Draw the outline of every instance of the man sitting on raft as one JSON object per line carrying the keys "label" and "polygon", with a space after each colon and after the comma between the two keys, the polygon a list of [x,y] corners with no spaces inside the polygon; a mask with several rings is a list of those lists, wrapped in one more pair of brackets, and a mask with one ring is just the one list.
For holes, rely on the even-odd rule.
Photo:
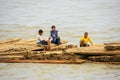
{"label": "man sitting on raft", "polygon": [[55,26],[52,26],[51,28],[52,30],[50,32],[50,36],[49,40],[52,38],[51,44],[52,43],[59,45],[60,45],[60,38],[58,34],[58,29],[57,31]]}
{"label": "man sitting on raft", "polygon": [[89,36],[88,38],[88,32],[85,32],[83,37],[81,37],[80,43],[80,47],[89,47],[91,45],[87,44],[88,42],[88,40],[93,47],[93,43],[91,39],[90,38]]}

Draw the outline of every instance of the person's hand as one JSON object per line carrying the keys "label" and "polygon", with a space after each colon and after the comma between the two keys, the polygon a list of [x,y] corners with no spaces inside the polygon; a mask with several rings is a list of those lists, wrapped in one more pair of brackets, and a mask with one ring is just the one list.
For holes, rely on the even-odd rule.
{"label": "person's hand", "polygon": [[47,39],[50,40],[50,37]]}
{"label": "person's hand", "polygon": [[54,38],[54,43],[56,40],[56,38]]}
{"label": "person's hand", "polygon": [[42,40],[45,41],[47,40]]}

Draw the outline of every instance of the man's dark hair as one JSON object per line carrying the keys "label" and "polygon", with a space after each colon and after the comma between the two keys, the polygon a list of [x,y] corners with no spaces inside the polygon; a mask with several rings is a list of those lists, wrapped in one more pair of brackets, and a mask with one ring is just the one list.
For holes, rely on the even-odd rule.
{"label": "man's dark hair", "polygon": [[83,33],[86,34],[88,34],[88,32]]}
{"label": "man's dark hair", "polygon": [[50,28],[56,28],[54,25]]}
{"label": "man's dark hair", "polygon": [[37,32],[42,33],[43,33],[43,30],[41,29]]}

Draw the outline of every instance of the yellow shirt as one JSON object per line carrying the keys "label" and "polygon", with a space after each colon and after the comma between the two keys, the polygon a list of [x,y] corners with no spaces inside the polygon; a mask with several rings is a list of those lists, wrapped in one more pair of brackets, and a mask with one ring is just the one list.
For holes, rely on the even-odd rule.
{"label": "yellow shirt", "polygon": [[85,38],[86,37],[81,37],[81,42],[82,40],[84,44],[87,44],[88,42],[88,40],[93,47],[93,42],[92,41],[89,37]]}

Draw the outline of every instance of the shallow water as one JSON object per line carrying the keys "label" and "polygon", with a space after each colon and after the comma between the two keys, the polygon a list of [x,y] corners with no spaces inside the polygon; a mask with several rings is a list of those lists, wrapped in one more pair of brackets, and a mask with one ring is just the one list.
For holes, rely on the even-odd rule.
{"label": "shallow water", "polygon": [[65,65],[61,64],[41,64],[25,63],[21,64],[17,63],[1,63],[0,66],[0,80],[120,80],[120,66],[118,65],[102,64],[88,63],[80,64],[74,65],[76,64],[63,64]]}
{"label": "shallow water", "polygon": [[[78,44],[80,36],[82,36],[85,31],[89,32],[89,34],[95,44],[97,43],[114,42],[120,42],[120,0],[0,0],[0,40],[18,37],[21,38],[25,39],[32,38],[36,38],[37,32],[40,28],[44,30],[44,35],[48,38],[51,25],[55,25],[63,38],[69,40],[70,45],[71,44]],[[52,64],[21,64],[1,63],[0,66],[0,80],[120,80],[120,66],[118,65],[100,64],[88,63],[76,65],[72,65],[58,64],[60,65]]]}

